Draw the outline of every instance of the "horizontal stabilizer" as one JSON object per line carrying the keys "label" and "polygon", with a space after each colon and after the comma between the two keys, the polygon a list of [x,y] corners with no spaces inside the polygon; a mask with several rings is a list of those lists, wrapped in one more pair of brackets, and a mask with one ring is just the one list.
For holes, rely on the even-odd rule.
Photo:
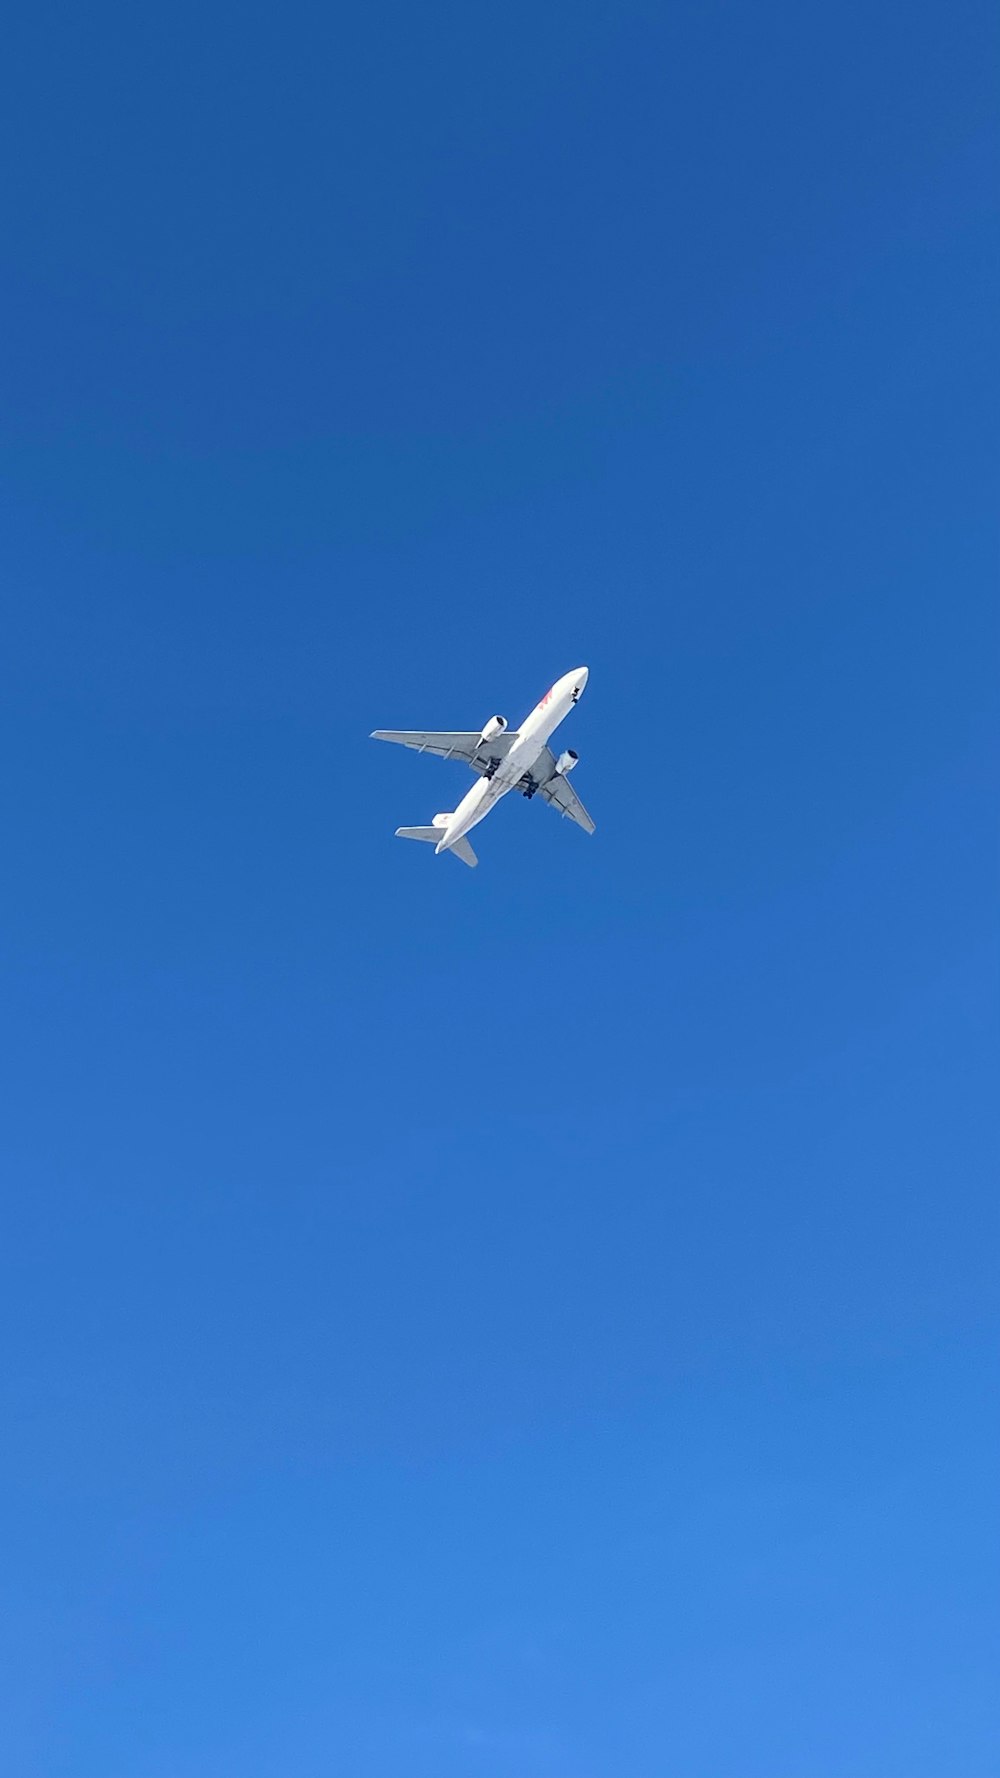
{"label": "horizontal stabilizer", "polygon": [[[396,836],[404,838],[438,845],[442,838],[442,828],[438,826],[415,826],[413,827],[401,827],[396,830]],[[459,839],[446,849],[471,868],[478,864],[478,859],[469,841],[464,837]]]}
{"label": "horizontal stabilizer", "polygon": [[453,843],[447,850],[471,868],[475,868],[478,863],[478,858],[467,838],[463,837]]}

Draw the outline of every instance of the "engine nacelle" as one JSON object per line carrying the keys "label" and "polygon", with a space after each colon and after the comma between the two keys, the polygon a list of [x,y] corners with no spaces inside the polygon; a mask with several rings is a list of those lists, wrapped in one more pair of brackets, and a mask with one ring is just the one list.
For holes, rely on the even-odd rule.
{"label": "engine nacelle", "polygon": [[579,756],[574,750],[568,749],[561,754],[556,763],[556,775],[567,775],[578,763]]}
{"label": "engine nacelle", "polygon": [[489,721],[482,730],[481,737],[481,744],[487,744],[505,731],[508,726],[507,720],[503,716],[495,715]]}

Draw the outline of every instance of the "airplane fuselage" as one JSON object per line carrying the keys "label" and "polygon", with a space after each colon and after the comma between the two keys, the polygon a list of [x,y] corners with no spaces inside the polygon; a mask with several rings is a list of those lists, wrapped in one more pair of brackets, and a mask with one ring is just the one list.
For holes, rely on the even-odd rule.
{"label": "airplane fuselage", "polygon": [[437,854],[446,851],[484,819],[499,800],[528,777],[553,733],[576,703],[587,682],[588,668],[578,668],[566,674],[553,685],[520,726],[516,739],[491,776],[479,778],[451,815],[435,850]]}

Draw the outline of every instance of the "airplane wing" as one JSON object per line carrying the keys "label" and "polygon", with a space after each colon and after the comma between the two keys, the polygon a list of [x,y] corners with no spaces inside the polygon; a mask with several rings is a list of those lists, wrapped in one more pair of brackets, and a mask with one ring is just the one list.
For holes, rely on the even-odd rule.
{"label": "airplane wing", "polygon": [[570,818],[589,834],[594,833],[596,825],[569,782],[568,775],[555,773],[555,762],[550,750],[546,749],[552,768],[552,773],[546,781],[540,784],[538,792],[547,803],[555,808],[562,816]]}
{"label": "airplane wing", "polygon": [[443,732],[439,731],[386,731],[373,731],[372,738],[399,744],[419,752],[425,752],[439,757],[460,759],[481,775],[485,773],[490,758],[503,758],[518,736],[518,731],[509,731],[494,737],[487,743],[482,742],[480,731]]}

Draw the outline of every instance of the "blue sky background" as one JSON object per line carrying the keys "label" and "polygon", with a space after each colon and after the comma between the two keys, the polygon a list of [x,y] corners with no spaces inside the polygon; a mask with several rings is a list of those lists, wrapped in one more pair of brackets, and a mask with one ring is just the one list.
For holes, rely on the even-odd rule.
{"label": "blue sky background", "polygon": [[[2,728],[0,743],[2,1046],[0,1753],[22,1778],[993,1778],[1000,1772],[996,1226],[996,20],[992,5],[568,3],[80,6],[42,1],[7,20],[3,65]],[[596,838],[510,798],[479,833],[477,874],[391,837],[460,797],[463,771],[369,743],[375,725],[476,727],[498,709],[516,722],[557,674],[583,661],[592,679],[570,728]]]}

